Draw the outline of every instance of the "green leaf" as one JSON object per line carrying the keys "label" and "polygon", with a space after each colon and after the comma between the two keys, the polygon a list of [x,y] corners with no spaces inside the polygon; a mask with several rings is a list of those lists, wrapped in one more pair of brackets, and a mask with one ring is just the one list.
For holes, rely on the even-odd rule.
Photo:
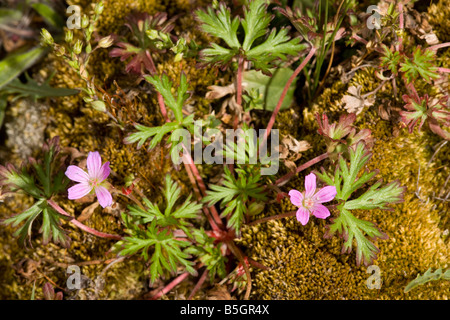
{"label": "green leaf", "polygon": [[408,283],[404,290],[405,294],[418,286],[422,285],[430,281],[435,281],[441,279],[446,280],[450,280],[450,269],[448,269],[443,273],[441,268],[438,269],[434,272],[431,271],[431,267],[422,275],[418,274],[416,278],[417,279],[415,279]]}
{"label": "green leaf", "polygon": [[435,65],[435,53],[431,50],[425,49],[423,52],[419,45],[414,51],[412,59],[406,59],[401,65],[400,71],[405,73],[406,78],[410,84],[412,82],[420,75],[426,82],[430,83],[431,79],[435,79],[439,78],[439,74],[437,72],[437,68]]}
{"label": "green leaf", "polygon": [[387,46],[383,45],[384,55],[381,59],[381,66],[386,66],[393,74],[397,74],[400,61],[402,57],[398,51],[391,51]]}
{"label": "green leaf", "polygon": [[29,97],[35,101],[38,99],[49,97],[58,97],[72,95],[80,93],[78,90],[65,88],[54,88],[49,85],[50,78],[46,80],[43,84],[39,84],[32,78],[26,74],[27,83],[23,83],[17,78],[11,81],[1,89],[1,92],[7,94],[18,94],[15,99],[23,97]]}
{"label": "green leaf", "polygon": [[204,32],[208,33],[225,41],[228,46],[235,49],[241,46],[239,41],[237,37],[237,31],[239,27],[239,17],[235,17],[232,21],[231,19],[230,12],[223,2],[219,4],[219,8],[216,12],[212,7],[207,7],[206,11],[200,10],[195,11],[195,14],[198,20],[202,23],[201,28]]}
{"label": "green leaf", "polygon": [[21,11],[20,10],[4,8],[0,8],[0,24],[7,24],[12,22],[16,22],[20,21],[23,17],[23,15]]}
{"label": "green leaf", "polygon": [[145,76],[144,78],[150,83],[155,86],[155,88],[163,97],[165,102],[173,112],[177,121],[180,125],[183,121],[183,116],[182,109],[185,102],[189,96],[187,93],[188,85],[186,75],[182,72],[180,80],[180,84],[177,90],[177,96],[175,97],[172,93],[172,83],[167,75],[163,73],[162,77],[156,76]]}
{"label": "green leaf", "polygon": [[196,245],[190,247],[186,249],[186,252],[193,255],[198,256],[200,260],[207,268],[212,283],[217,273],[218,277],[224,278],[226,275],[226,264],[227,258],[221,254],[220,244],[214,246],[215,238],[209,237],[203,229],[196,229],[192,232],[195,240]]}
{"label": "green leaf", "polygon": [[296,55],[301,51],[308,47],[304,44],[300,44],[300,38],[295,38],[290,40],[288,33],[288,29],[284,28],[277,32],[274,28],[272,31],[264,42],[248,51],[246,54],[247,59],[253,62],[255,69],[260,70],[267,75],[271,75],[270,69],[275,67],[274,62],[280,59],[285,61],[288,55]]}
{"label": "green leaf", "polygon": [[376,227],[374,223],[356,218],[349,210],[366,210],[375,209],[390,210],[389,204],[396,203],[403,201],[403,195],[405,188],[395,181],[380,188],[381,181],[377,182],[370,187],[361,195],[355,199],[349,200],[350,196],[363,186],[375,176],[377,172],[372,172],[362,171],[372,154],[367,151],[364,142],[359,142],[354,149],[350,146],[349,150],[350,164],[341,155],[334,173],[334,176],[322,169],[322,173],[316,173],[317,177],[329,185],[336,187],[337,194],[335,198],[341,202],[338,206],[339,216],[335,218],[331,219],[331,224],[327,226],[328,230],[326,236],[329,237],[337,232],[344,237],[343,252],[351,252],[354,239],[357,245],[356,254],[356,258],[358,266],[363,260],[365,265],[369,265],[377,256],[378,249],[368,238],[374,240],[377,238],[384,239],[388,237]]}
{"label": "green leaf", "polygon": [[[244,73],[243,78],[247,91],[254,89],[260,92],[265,103],[265,109],[271,111],[275,109],[285,85],[294,72],[288,68],[277,68],[274,73],[271,68],[270,72],[274,74],[270,77],[259,71],[251,70]],[[289,88],[281,106],[281,110],[289,108],[293,100],[297,77],[295,78]]]}
{"label": "green leaf", "polygon": [[333,219],[331,224],[327,226],[327,232],[325,237],[331,237],[336,232],[342,234],[345,240],[343,245],[342,252],[351,252],[354,239],[357,245],[356,252],[356,260],[358,266],[363,261],[365,265],[370,265],[377,257],[379,250],[367,237],[374,239],[376,238],[385,239],[388,237],[378,229],[374,223],[359,219],[352,215],[351,212],[344,208],[340,208],[340,213],[338,217]]}
{"label": "green leaf", "polygon": [[142,125],[136,124],[135,127],[138,131],[133,133],[126,137],[124,141],[126,144],[130,144],[138,142],[137,149],[141,148],[142,146],[149,138],[154,137],[151,142],[149,146],[149,150],[155,147],[162,139],[164,135],[179,127],[179,124],[172,122],[166,123],[162,126],[154,127],[147,127]]}
{"label": "green leaf", "polygon": [[254,43],[258,38],[263,37],[267,33],[267,29],[272,18],[266,11],[267,9],[267,0],[254,0],[249,2],[248,6],[244,6],[244,18],[241,22],[245,32],[245,36],[244,41],[242,47],[245,51],[249,51]]}
{"label": "green leaf", "polygon": [[381,188],[379,188],[381,181],[376,183],[372,186],[361,196],[354,200],[347,201],[344,206],[344,208],[349,210],[358,209],[363,209],[367,210],[372,209],[382,209],[384,210],[389,209],[388,204],[397,203],[402,201],[402,197],[404,190],[404,188],[400,186],[400,182],[396,181],[390,183]]}
{"label": "green leaf", "polygon": [[252,200],[266,201],[266,197],[264,190],[259,181],[261,177],[260,174],[260,168],[257,166],[251,166],[248,171],[238,168],[235,170],[239,177],[236,179],[229,169],[225,165],[224,170],[224,179],[222,182],[222,186],[216,185],[210,185],[210,190],[207,191],[207,195],[203,198],[203,202],[213,205],[220,202],[221,207],[225,209],[221,212],[221,217],[230,216],[226,225],[231,228],[239,235],[241,226],[248,211],[247,204]]}
{"label": "green leaf", "polygon": [[44,55],[47,50],[44,48],[39,46],[25,52],[15,53],[9,55],[0,62],[0,70],[2,71],[0,74],[0,89],[10,82],[23,72],[34,64]]}
{"label": "green leaf", "polygon": [[43,3],[32,3],[30,6],[40,14],[44,19],[46,23],[53,27],[57,29],[62,29],[65,25],[64,21],[58,13],[51,7]]}

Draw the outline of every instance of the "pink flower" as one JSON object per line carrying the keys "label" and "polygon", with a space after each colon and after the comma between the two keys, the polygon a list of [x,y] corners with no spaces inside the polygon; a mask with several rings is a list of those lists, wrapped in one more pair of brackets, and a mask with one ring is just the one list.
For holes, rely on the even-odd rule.
{"label": "pink flower", "polygon": [[334,199],[337,193],[335,186],[327,186],[316,192],[316,175],[312,173],[305,177],[305,192],[301,193],[296,190],[291,190],[289,193],[291,203],[299,208],[296,214],[297,219],[302,225],[306,225],[309,220],[310,214],[313,214],[315,217],[323,219],[327,218],[330,214],[329,209],[320,203],[328,202]]}
{"label": "pink flower", "polygon": [[87,159],[87,165],[88,173],[76,166],[72,165],[67,168],[65,175],[72,180],[79,183],[68,189],[68,198],[71,200],[79,199],[90,193],[93,189],[97,197],[100,205],[104,208],[111,205],[113,203],[111,194],[105,186],[104,182],[110,174],[109,162],[107,162],[102,165],[102,161],[98,151],[94,152],[89,152]]}

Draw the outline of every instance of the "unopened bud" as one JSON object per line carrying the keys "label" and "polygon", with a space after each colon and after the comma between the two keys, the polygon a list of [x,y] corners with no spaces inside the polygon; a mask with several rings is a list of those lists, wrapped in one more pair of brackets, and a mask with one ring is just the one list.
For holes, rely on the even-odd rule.
{"label": "unopened bud", "polygon": [[114,40],[111,36],[109,36],[102,38],[98,43],[99,47],[103,48],[107,48],[111,46],[113,44]]}
{"label": "unopened bud", "polygon": [[104,8],[103,2],[100,2],[96,4],[95,7],[94,11],[96,15],[99,15],[103,12]]}
{"label": "unopened bud", "polygon": [[81,53],[83,45],[81,41],[82,40],[77,40],[73,48],[74,53],[78,55],[79,54]]}
{"label": "unopened bud", "polygon": [[104,102],[99,100],[91,102],[91,106],[96,110],[101,112],[105,112],[106,110],[106,106]]}
{"label": "unopened bud", "polygon": [[70,43],[69,44],[73,41],[73,32],[72,30],[68,30],[65,34],[65,39],[66,43]]}
{"label": "unopened bud", "polygon": [[83,15],[81,22],[81,26],[82,28],[86,28],[89,26],[90,20],[89,22],[89,17],[87,15]]}
{"label": "unopened bud", "polygon": [[48,45],[52,45],[54,42],[54,40],[50,33],[44,28],[42,28],[41,31],[41,35],[43,43]]}
{"label": "unopened bud", "polygon": [[158,38],[158,34],[157,30],[151,29],[152,30],[147,30],[146,33],[148,37],[152,40],[154,40]]}

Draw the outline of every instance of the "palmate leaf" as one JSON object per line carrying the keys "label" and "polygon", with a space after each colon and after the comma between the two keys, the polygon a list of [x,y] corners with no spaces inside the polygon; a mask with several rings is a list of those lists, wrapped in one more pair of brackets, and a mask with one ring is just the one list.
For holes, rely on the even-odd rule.
{"label": "palmate leaf", "polygon": [[153,247],[153,253],[150,259],[151,282],[153,283],[158,277],[164,275],[165,270],[175,274],[177,269],[177,265],[180,264],[191,274],[196,275],[196,270],[193,268],[194,262],[188,260],[191,256],[181,250],[190,244],[188,241],[176,240],[174,235],[166,229],[160,230],[157,226],[157,221],[153,220],[150,224],[145,232],[137,230],[138,226],[133,226],[131,237],[124,237],[121,244],[123,248],[119,254],[124,256],[134,254],[140,251],[142,256],[145,260],[149,260],[149,250]]}
{"label": "palmate leaf", "polygon": [[391,49],[384,45],[383,46],[383,52],[384,56],[381,57],[381,66],[387,67],[393,74],[397,74],[398,72],[398,68],[402,57],[398,51],[391,51]]}
{"label": "palmate leaf", "polygon": [[434,63],[435,59],[435,52],[426,49],[422,51],[421,47],[419,45],[413,53],[412,59],[406,59],[401,65],[400,71],[405,73],[405,76],[409,84],[420,76],[428,83],[433,79],[440,78],[437,72],[437,68]]}
{"label": "palmate leaf", "polygon": [[287,55],[297,55],[301,51],[307,48],[308,46],[304,44],[300,44],[300,39],[298,38],[290,39],[287,28],[284,28],[277,32],[274,28],[271,32],[266,40],[261,44],[248,51],[246,55],[247,59],[253,62],[255,69],[260,70],[267,75],[271,75],[270,68],[274,67],[273,63],[277,60],[286,60]]}
{"label": "palmate leaf", "polygon": [[331,174],[322,169],[322,173],[316,172],[317,177],[329,185],[336,187],[337,194],[335,199],[341,201],[338,206],[339,216],[335,218],[331,219],[331,224],[327,226],[327,232],[326,236],[330,237],[337,232],[344,237],[343,252],[350,252],[352,248],[354,239],[357,245],[356,252],[356,259],[358,266],[362,261],[366,265],[370,265],[377,256],[378,249],[371,241],[377,238],[382,239],[386,239],[387,235],[380,231],[374,223],[356,218],[349,210],[367,210],[374,209],[391,210],[390,205],[394,203],[402,202],[405,189],[396,181],[390,183],[380,188],[381,181],[376,182],[363,193],[356,198],[350,200],[351,195],[361,188],[375,176],[377,172],[372,172],[362,171],[372,154],[367,151],[364,142],[359,142],[354,149],[349,147],[349,154],[350,160],[349,166],[343,156],[340,156],[334,175]]}
{"label": "palmate leaf", "polygon": [[239,235],[241,226],[245,218],[245,214],[249,211],[246,204],[252,199],[260,201],[265,201],[266,197],[264,192],[264,188],[261,186],[259,181],[261,177],[259,168],[256,166],[251,166],[252,170],[246,171],[238,167],[236,170],[238,176],[237,180],[226,166],[224,168],[224,180],[222,181],[222,185],[211,185],[209,190],[203,200],[206,204],[213,205],[220,202],[221,207],[225,209],[221,212],[221,217],[229,216],[227,226],[231,228]]}
{"label": "palmate leaf", "polygon": [[195,245],[190,247],[186,249],[186,252],[193,255],[198,256],[201,262],[204,263],[208,270],[211,281],[213,281],[216,274],[223,279],[226,275],[226,264],[227,259],[221,252],[219,245],[214,245],[215,239],[211,237],[209,237],[203,229],[195,229],[192,233],[195,240]]}
{"label": "palmate leaf", "polygon": [[31,207],[21,213],[6,219],[1,223],[14,227],[18,227],[23,221],[24,225],[17,229],[13,236],[19,236],[19,241],[24,242],[27,237],[31,238],[33,222],[39,217],[42,216],[42,223],[40,231],[43,235],[43,240],[44,244],[48,243],[52,238],[55,243],[60,243],[68,248],[70,240],[60,226],[60,219],[64,217],[55,211],[47,202],[53,195],[65,190],[69,181],[64,174],[64,166],[62,166],[61,159],[58,155],[59,151],[59,140],[56,136],[43,146],[43,155],[42,159],[36,160],[30,158],[29,164],[22,167],[21,170],[16,170],[12,165],[0,166],[0,185],[3,185],[5,191],[8,189],[14,192],[22,191],[33,197],[36,201]]}
{"label": "palmate leaf", "polygon": [[431,271],[431,267],[422,275],[418,274],[416,278],[417,279],[415,279],[408,283],[404,290],[405,294],[420,285],[422,285],[430,281],[435,281],[440,279],[449,280],[450,280],[450,269],[448,269],[443,273],[441,268],[438,269],[434,272]]}
{"label": "palmate leaf", "polygon": [[173,112],[176,120],[180,125],[183,121],[183,116],[182,109],[185,102],[189,96],[187,93],[188,85],[186,74],[182,73],[180,79],[180,83],[177,89],[177,94],[175,97],[172,93],[172,87],[173,83],[165,73],[160,77],[156,75],[152,77],[153,76],[145,76],[145,79],[154,86],[157,91],[163,96],[165,102]]}
{"label": "palmate leaf", "polygon": [[240,48],[240,43],[237,37],[237,31],[239,27],[239,17],[235,17],[232,21],[230,11],[224,3],[220,3],[217,12],[212,7],[208,7],[205,11],[200,9],[195,11],[196,18],[201,22],[201,29],[205,32],[222,39],[230,48],[235,49]]}
{"label": "palmate leaf", "polygon": [[[189,96],[187,93],[188,85],[186,76],[183,72],[180,79],[180,84],[177,89],[177,94],[175,97],[172,93],[172,83],[167,75],[157,76],[146,76],[145,79],[150,83],[155,86],[155,88],[162,96],[166,104],[173,112],[175,117],[175,121],[165,123],[164,125],[156,127],[149,127],[135,123],[135,128],[137,131],[130,134],[124,139],[124,143],[129,144],[138,142],[137,149],[141,148],[148,139],[152,138],[148,148],[149,150],[155,147],[162,140],[165,135],[178,129],[186,128],[191,132],[193,132],[194,124],[194,115],[183,117],[182,109]],[[171,136],[170,141],[178,141],[176,138]],[[177,145],[173,143],[171,149]]]}
{"label": "palmate leaf", "polygon": [[182,228],[188,235],[188,230],[184,227],[189,223],[184,219],[196,219],[203,205],[191,201],[191,195],[189,195],[182,205],[175,208],[175,205],[179,198],[181,190],[176,182],[173,181],[168,174],[165,179],[165,187],[164,192],[165,204],[165,208],[162,213],[158,205],[154,204],[147,198],[142,198],[146,208],[142,208],[138,206],[132,205],[128,206],[129,214],[133,217],[139,219],[139,223],[144,224],[149,223],[156,219],[157,226],[162,227]]}
{"label": "palmate leaf", "polygon": [[[197,18],[201,23],[202,30],[221,39],[226,43],[227,47],[212,43],[210,47],[202,50],[201,55],[204,64],[223,66],[227,66],[234,57],[239,56],[253,62],[256,69],[261,71],[270,76],[270,69],[274,67],[274,61],[281,59],[286,59],[286,55],[296,55],[307,47],[306,45],[300,45],[300,38],[290,39],[287,27],[278,31],[273,29],[265,40],[264,38],[269,32],[268,28],[272,17],[267,11],[268,0],[251,0],[244,8],[244,16],[242,20],[237,17],[231,20],[229,9],[222,2],[216,12],[210,7],[206,11],[200,10],[195,11]],[[238,30],[241,23],[244,31],[243,44],[238,40]]]}
{"label": "palmate leaf", "polygon": [[344,208],[341,208],[339,217],[330,220],[333,222],[327,226],[327,231],[325,235],[326,238],[330,238],[337,232],[343,235],[345,241],[342,250],[343,253],[347,252],[348,253],[352,251],[353,240],[356,240],[357,245],[356,252],[356,259],[358,266],[363,261],[365,265],[370,265],[377,257],[379,250],[367,237],[374,239],[378,238],[383,239],[387,239],[387,235],[379,230],[373,223],[356,218],[352,213]]}
{"label": "palmate leaf", "polygon": [[[140,252],[145,261],[149,259],[149,252],[152,248],[153,252],[150,259],[151,281],[154,282],[158,276],[162,276],[166,270],[173,273],[177,270],[177,265],[182,265],[186,270],[192,274],[197,273],[193,267],[194,262],[188,260],[191,252],[182,249],[190,246],[190,241],[186,241],[178,240],[173,233],[174,230],[181,229],[188,237],[194,238],[187,227],[189,223],[186,219],[196,219],[203,205],[191,201],[191,195],[180,206],[176,207],[176,203],[179,199],[181,191],[176,182],[172,181],[168,174],[165,180],[164,196],[165,200],[165,209],[161,210],[159,206],[151,202],[146,198],[142,198],[146,207],[134,206],[128,206],[129,211],[128,214],[122,213],[122,219],[127,228],[126,232],[130,235],[117,243],[115,247],[120,248],[119,255],[131,255]],[[146,225],[146,229],[142,228]]]}

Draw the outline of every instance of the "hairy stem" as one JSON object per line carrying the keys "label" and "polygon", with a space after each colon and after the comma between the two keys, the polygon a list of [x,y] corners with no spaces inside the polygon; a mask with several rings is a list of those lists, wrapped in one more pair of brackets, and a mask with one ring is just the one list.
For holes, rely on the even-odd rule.
{"label": "hairy stem", "polygon": [[325,153],[321,155],[316,157],[300,166],[294,171],[291,172],[282,177],[275,182],[275,185],[279,186],[283,185],[293,176],[315,164],[327,158],[328,158],[328,153]]}
{"label": "hairy stem", "polygon": [[287,93],[293,81],[298,75],[306,65],[313,56],[316,51],[316,47],[312,47],[309,53],[305,59],[303,61],[296,69],[289,79],[284,88],[281,95],[279,100],[274,110],[267,126],[267,128],[264,137],[264,141],[266,141],[269,134],[275,122],[276,117]]}
{"label": "hairy stem", "polygon": [[449,47],[450,46],[450,42],[445,42],[447,43],[443,43],[435,45],[432,46],[427,48],[429,50],[436,51],[441,48]]}
{"label": "hairy stem", "polygon": [[152,300],[156,300],[160,298],[162,296],[166,294],[175,287],[183,281],[189,276],[189,272],[185,272],[177,277],[166,286],[160,291],[149,299]]}
{"label": "hairy stem", "polygon": [[245,271],[247,277],[247,281],[246,292],[244,296],[244,300],[248,300],[251,292],[251,285],[252,287],[251,280],[251,276],[250,271],[246,262],[245,261],[244,256],[241,250],[237,247],[233,241],[226,241],[226,243],[228,247],[235,256],[237,257],[239,261],[242,265]]}
{"label": "hairy stem", "polygon": [[187,299],[188,300],[192,300],[196,293],[201,287],[205,281],[207,277],[208,273],[208,270],[206,269],[201,276],[199,280],[195,286]]}
{"label": "hairy stem", "polygon": [[47,200],[47,203],[51,205],[57,212],[65,216],[70,218],[69,222],[71,222],[79,228],[98,237],[110,239],[121,240],[122,238],[121,236],[112,234],[104,233],[93,229],[85,225],[80,222],[74,217],[69,214],[56,203],[52,200]]}

